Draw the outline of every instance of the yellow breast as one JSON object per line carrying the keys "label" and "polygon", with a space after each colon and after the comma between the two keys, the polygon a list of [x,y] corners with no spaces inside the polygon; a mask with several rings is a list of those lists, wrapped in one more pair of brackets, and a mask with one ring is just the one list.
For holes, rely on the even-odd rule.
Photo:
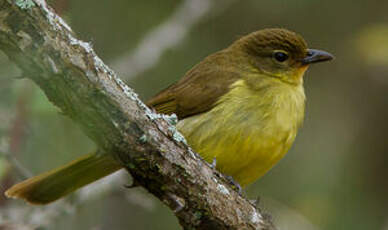
{"label": "yellow breast", "polygon": [[205,113],[184,119],[178,123],[177,127],[183,134],[189,143],[203,158],[209,162],[216,158],[217,169],[223,173],[232,176],[242,187],[251,183],[263,175],[277,162],[281,159],[291,146],[295,138],[297,130],[303,119],[305,98],[302,85],[297,86],[284,83],[278,80],[269,78],[262,81],[260,87],[250,88],[243,79],[233,84],[230,91],[221,98],[213,109]]}

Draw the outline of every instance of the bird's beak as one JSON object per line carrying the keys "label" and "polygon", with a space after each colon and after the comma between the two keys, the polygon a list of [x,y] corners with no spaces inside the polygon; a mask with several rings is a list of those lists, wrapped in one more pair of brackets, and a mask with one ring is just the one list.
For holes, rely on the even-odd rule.
{"label": "bird's beak", "polygon": [[313,49],[309,49],[308,48],[306,57],[302,59],[302,64],[306,65],[314,63],[328,61],[334,59],[334,56],[331,54],[327,52],[319,50]]}

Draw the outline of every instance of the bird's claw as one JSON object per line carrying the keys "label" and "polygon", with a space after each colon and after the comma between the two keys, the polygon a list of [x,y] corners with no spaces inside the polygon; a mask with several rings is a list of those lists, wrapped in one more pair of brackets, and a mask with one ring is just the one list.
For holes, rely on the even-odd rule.
{"label": "bird's claw", "polygon": [[210,163],[210,167],[213,169],[217,169],[216,168],[217,161],[215,157],[214,157],[211,164]]}
{"label": "bird's claw", "polygon": [[[232,176],[226,175],[225,176],[228,181],[239,194],[240,195],[242,195],[242,188],[240,184],[236,181],[234,180]],[[210,167],[213,169],[216,169],[217,161],[216,157],[214,157],[211,164],[210,163]]]}
{"label": "bird's claw", "polygon": [[236,182],[232,176],[228,176],[227,174],[226,178],[228,181],[239,194],[240,196],[242,195],[242,191],[243,191],[241,186],[237,181]]}

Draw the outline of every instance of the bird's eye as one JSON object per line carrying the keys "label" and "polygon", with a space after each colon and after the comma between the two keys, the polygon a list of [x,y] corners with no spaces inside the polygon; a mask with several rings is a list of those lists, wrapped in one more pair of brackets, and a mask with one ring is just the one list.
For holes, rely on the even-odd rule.
{"label": "bird's eye", "polygon": [[274,51],[274,56],[273,56],[275,59],[276,60],[279,62],[283,62],[287,60],[289,58],[288,54],[283,51],[276,51],[275,53]]}

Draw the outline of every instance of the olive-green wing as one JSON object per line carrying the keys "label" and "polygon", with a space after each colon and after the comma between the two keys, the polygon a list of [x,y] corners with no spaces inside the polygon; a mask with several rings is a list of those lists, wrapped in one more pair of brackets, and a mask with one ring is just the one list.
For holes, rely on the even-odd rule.
{"label": "olive-green wing", "polygon": [[236,81],[239,77],[238,73],[233,69],[229,59],[221,51],[208,57],[191,69],[181,80],[162,91],[147,102],[147,105],[155,109],[159,113],[170,114],[174,113],[181,119],[208,111],[213,108],[218,99],[228,91],[231,84]]}

